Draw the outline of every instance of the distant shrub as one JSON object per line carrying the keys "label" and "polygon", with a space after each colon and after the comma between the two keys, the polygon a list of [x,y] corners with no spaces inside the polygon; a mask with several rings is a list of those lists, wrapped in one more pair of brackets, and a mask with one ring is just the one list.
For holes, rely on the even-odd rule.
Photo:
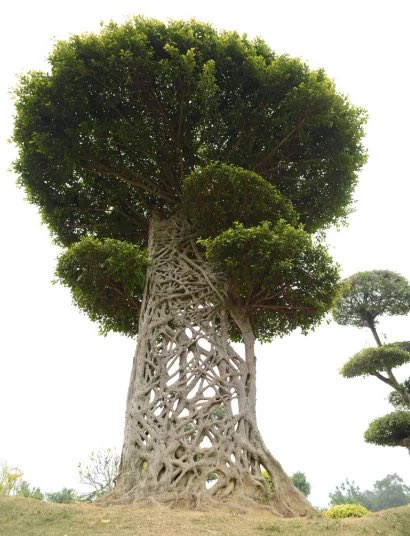
{"label": "distant shrub", "polygon": [[36,487],[31,488],[28,482],[24,480],[23,480],[19,486],[18,491],[17,489],[16,495],[23,497],[36,499],[41,500],[45,499],[44,498],[44,494],[41,492],[40,488]]}
{"label": "distant shrub", "polygon": [[310,494],[311,488],[310,483],[307,481],[305,473],[299,471],[299,472],[294,473],[291,477],[291,479],[295,487],[300,490],[305,497],[306,497]]}
{"label": "distant shrub", "polygon": [[60,491],[46,494],[47,501],[59,503],[69,503],[78,502],[79,498],[75,491],[71,489],[64,488]]}
{"label": "distant shrub", "polygon": [[329,518],[336,519],[346,518],[353,517],[362,517],[368,514],[370,512],[366,508],[359,504],[341,504],[334,506],[325,512],[324,511],[324,516]]}

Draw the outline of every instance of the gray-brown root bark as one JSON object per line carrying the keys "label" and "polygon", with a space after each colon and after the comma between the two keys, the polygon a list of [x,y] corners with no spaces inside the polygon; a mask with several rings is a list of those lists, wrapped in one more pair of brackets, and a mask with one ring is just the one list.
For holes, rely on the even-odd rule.
{"label": "gray-brown root bark", "polygon": [[[254,339],[247,319],[239,316],[236,320],[244,335],[245,356],[241,357],[228,342],[228,319],[217,278],[198,252],[188,225],[182,218],[176,217],[165,222],[155,217],[151,222],[149,245],[150,263],[141,314],[138,341],[127,401],[125,433],[120,472],[114,492],[108,498],[108,502],[130,502],[149,499],[160,501],[182,502],[194,506],[213,501],[242,505],[265,502],[281,516],[306,515],[314,510],[290,480],[265,446],[257,428],[255,406],[256,401]],[[272,482],[271,486],[261,474],[267,470]]]}

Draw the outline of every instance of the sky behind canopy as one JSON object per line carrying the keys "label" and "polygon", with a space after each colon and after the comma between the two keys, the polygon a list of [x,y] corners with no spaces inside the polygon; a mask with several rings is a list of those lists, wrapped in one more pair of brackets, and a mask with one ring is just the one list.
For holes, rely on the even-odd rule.
{"label": "sky behind canopy", "polygon": [[[126,394],[135,342],[117,335],[98,337],[98,328],[72,305],[69,290],[51,284],[58,248],[52,244],[47,228],[42,225],[36,209],[25,201],[23,192],[17,189],[10,165],[17,153],[7,141],[12,131],[13,104],[10,92],[21,72],[48,68],[45,59],[55,39],[66,39],[70,34],[99,30],[100,21],[124,21],[128,16],[143,15],[163,20],[193,18],[214,24],[217,28],[246,32],[250,38],[261,36],[276,52],[300,57],[313,68],[323,67],[352,102],[369,110],[366,143],[370,159],[361,173],[355,196],[355,212],[349,217],[349,226],[327,233],[331,253],[341,265],[344,277],[361,270],[388,269],[396,271],[410,279],[408,236],[409,175],[408,168],[410,109],[408,104],[409,78],[407,67],[409,42],[405,0],[343,0],[234,1],[88,0],[63,2],[17,0],[2,4],[0,18],[1,81],[0,158],[1,299],[0,314],[0,460],[20,467],[31,484],[50,492],[66,486],[80,489],[76,465],[93,450],[106,447],[121,448]],[[376,379],[345,380],[337,372],[346,359],[366,345],[374,345],[370,332],[325,323],[308,337],[296,333],[258,348],[258,419],[266,443],[287,472],[304,471],[312,485],[311,501],[315,505],[326,506],[329,491],[347,477],[363,488],[370,488],[374,481],[396,472],[410,484],[409,458],[406,449],[374,447],[363,442],[363,432],[371,420],[392,410],[385,400],[389,389]],[[382,320],[380,330],[389,342],[409,339],[409,318],[398,317]],[[403,368],[399,374],[403,379],[410,370]]]}

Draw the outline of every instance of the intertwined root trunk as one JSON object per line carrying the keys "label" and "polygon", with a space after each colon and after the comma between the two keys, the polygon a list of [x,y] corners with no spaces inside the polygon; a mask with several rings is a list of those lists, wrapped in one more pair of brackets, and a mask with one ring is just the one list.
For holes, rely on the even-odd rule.
{"label": "intertwined root trunk", "polygon": [[[180,217],[164,221],[154,218],[151,223],[149,247],[150,263],[140,320],[138,342],[128,395],[124,443],[119,477],[110,501],[133,501],[151,498],[157,501],[180,501],[195,505],[216,500],[238,504],[267,503],[281,515],[305,515],[314,509],[295,488],[280,466],[265,447],[256,424],[255,404],[256,400],[254,338],[247,319],[236,315],[236,321],[243,334],[245,345],[245,357],[241,357],[228,343],[228,319],[216,276],[197,251],[187,223]],[[264,470],[270,475],[271,484],[261,475]]]}

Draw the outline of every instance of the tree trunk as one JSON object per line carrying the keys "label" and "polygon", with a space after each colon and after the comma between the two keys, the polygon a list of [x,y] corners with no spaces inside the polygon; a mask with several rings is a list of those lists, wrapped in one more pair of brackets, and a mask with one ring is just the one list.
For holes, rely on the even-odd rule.
{"label": "tree trunk", "polygon": [[[254,337],[248,320],[239,313],[231,313],[243,335],[246,357],[241,357],[228,342],[228,315],[220,289],[224,287],[195,247],[195,240],[186,221],[179,216],[166,220],[154,217],[150,224],[149,253],[150,261],[140,319],[138,341],[128,393],[124,441],[119,474],[114,491],[108,498],[108,502],[132,502],[146,499],[175,502],[193,506],[215,501],[238,505],[267,504],[277,513],[284,516],[305,515],[314,511],[306,499],[295,487],[263,443],[256,422],[256,399]],[[263,470],[269,474],[271,483],[263,477]]]}
{"label": "tree trunk", "polygon": [[377,346],[382,346],[382,343],[380,339],[376,329],[374,320],[369,320],[368,325],[376,342]]}

